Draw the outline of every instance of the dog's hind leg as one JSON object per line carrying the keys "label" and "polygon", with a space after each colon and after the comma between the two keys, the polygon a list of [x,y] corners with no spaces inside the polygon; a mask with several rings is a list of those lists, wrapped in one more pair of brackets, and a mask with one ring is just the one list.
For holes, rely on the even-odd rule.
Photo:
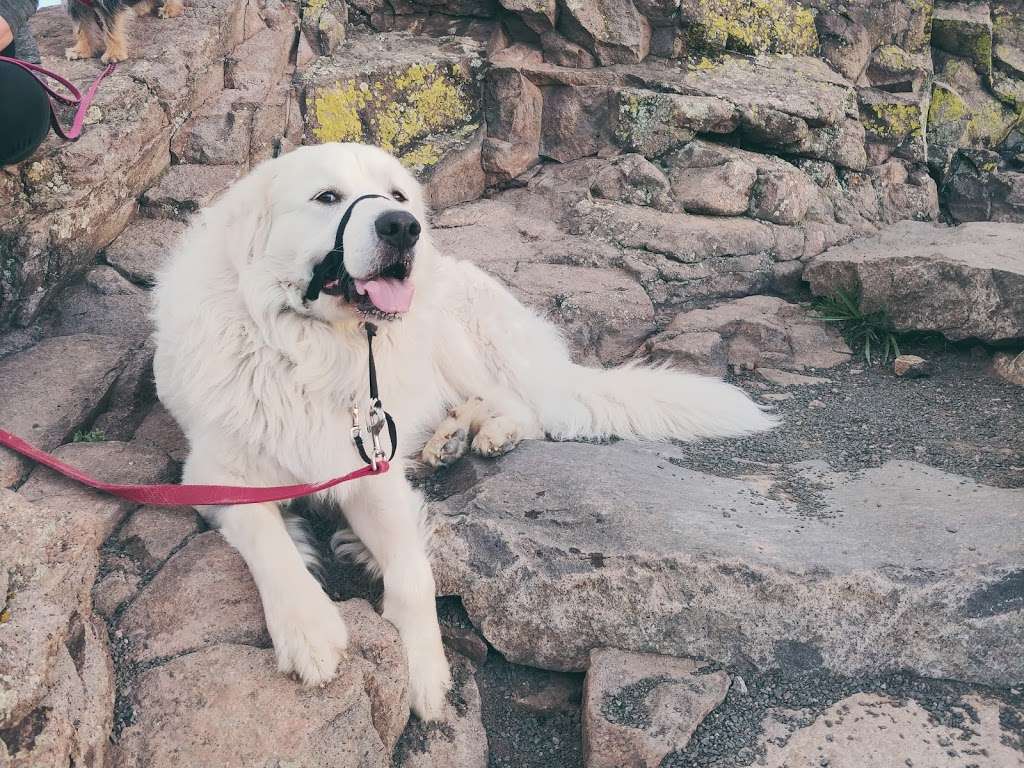
{"label": "dog's hind leg", "polygon": [[436,611],[434,582],[427,547],[429,535],[424,525],[423,497],[409,486],[400,463],[396,461],[387,474],[355,483],[350,493],[342,499],[342,507],[349,526],[370,553],[383,578],[384,593],[382,615],[396,627],[406,649],[409,665],[411,708],[423,720],[439,719],[443,714],[446,694],[451,684],[449,668],[443,649]]}
{"label": "dog's hind leg", "polygon": [[105,64],[125,61],[128,57],[126,34],[126,26],[132,13],[130,9],[122,9],[115,12],[113,16],[107,19],[103,27],[105,42],[105,51],[100,60]]}
{"label": "dog's hind leg", "polygon": [[482,456],[495,457],[511,451],[521,440],[543,436],[528,406],[511,391],[503,387],[496,387],[484,395],[470,398],[449,411],[449,416],[439,425],[421,453],[421,459],[431,467],[448,466],[470,450]]}

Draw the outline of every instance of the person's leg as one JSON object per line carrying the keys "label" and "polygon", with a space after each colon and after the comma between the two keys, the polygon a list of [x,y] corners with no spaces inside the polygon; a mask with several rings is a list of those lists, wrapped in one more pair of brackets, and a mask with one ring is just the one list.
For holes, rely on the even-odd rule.
{"label": "person's leg", "polygon": [[16,164],[30,156],[47,136],[50,125],[50,108],[47,94],[37,79],[30,73],[8,62],[0,62],[0,166]]}

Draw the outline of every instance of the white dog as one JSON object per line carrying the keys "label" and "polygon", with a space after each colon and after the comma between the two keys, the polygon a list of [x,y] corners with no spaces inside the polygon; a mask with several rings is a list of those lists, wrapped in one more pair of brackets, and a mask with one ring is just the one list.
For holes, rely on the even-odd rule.
{"label": "white dog", "polygon": [[[470,264],[449,259],[432,248],[420,186],[399,162],[381,150],[350,143],[305,147],[260,165],[196,219],[159,278],[155,293],[156,375],[159,397],[181,425],[190,443],[184,482],[247,485],[310,483],[343,474],[363,465],[350,437],[351,407],[368,403],[368,357],[363,322],[370,318],[380,329],[374,345],[381,398],[399,425],[398,455],[389,473],[338,486],[325,494],[338,508],[384,579],[383,615],[397,627],[408,653],[412,710],[425,719],[439,717],[450,680],[435,611],[435,590],[424,533],[422,497],[406,482],[404,457],[423,446],[430,429],[442,424],[422,452],[429,464],[445,464],[469,449],[488,456],[507,451],[523,438],[693,438],[742,435],[772,427],[774,421],[738,389],[711,378],[638,366],[599,371],[574,365],[557,329],[518,303],[501,284]],[[245,558],[258,588],[280,668],[313,685],[330,680],[347,645],[346,629],[336,607],[307,568],[308,555],[301,536],[293,536],[276,504],[204,508],[201,512]],[[350,214],[342,236],[344,270],[325,271],[344,214]]]}

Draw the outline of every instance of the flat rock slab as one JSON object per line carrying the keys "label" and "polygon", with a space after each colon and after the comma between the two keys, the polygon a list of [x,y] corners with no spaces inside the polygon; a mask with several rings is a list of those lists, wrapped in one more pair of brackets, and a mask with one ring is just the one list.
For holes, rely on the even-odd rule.
{"label": "flat rock slab", "polygon": [[810,261],[803,275],[816,295],[826,296],[860,287],[862,311],[886,310],[897,331],[936,331],[953,340],[976,338],[989,343],[1024,338],[1024,225],[1005,223],[969,223],[954,227],[905,220],[882,230],[878,235],[831,249]]}
{"label": "flat rock slab", "polygon": [[670,360],[678,366],[721,376],[730,368],[751,369],[764,367],[800,370],[807,368],[830,368],[850,360],[852,353],[833,323],[828,324],[804,307],[771,296],[751,296],[722,303],[709,308],[679,313],[665,330],[645,344],[645,352],[656,360]]}
{"label": "flat rock slab", "polygon": [[730,687],[730,676],[723,671],[702,670],[704,664],[691,659],[625,652],[614,649],[600,649],[592,652],[584,690],[583,733],[586,768],[658,768],[668,753],[684,749],[693,733],[708,714],[723,701]]}
{"label": "flat rock slab", "polygon": [[185,231],[185,225],[177,221],[166,219],[150,219],[142,218],[131,223],[105,251],[105,258],[108,263],[135,283],[153,284],[156,273],[163,265],[169,256],[171,249]]}
{"label": "flat rock slab", "polygon": [[354,599],[341,605],[350,634],[350,658],[343,662],[334,681],[324,687],[308,688],[278,672],[272,649],[222,643],[182,655],[144,672],[133,684],[131,698],[135,718],[115,746],[112,764],[121,768],[176,768],[183,765],[213,765],[243,768],[256,765],[297,765],[328,768],[384,768],[390,765],[390,754],[408,716],[405,655],[396,631],[364,601]]}
{"label": "flat rock slab", "polygon": [[173,219],[184,222],[195,212],[213,202],[215,198],[242,174],[238,166],[222,165],[192,165],[184,164],[172,166],[153,187],[147,190],[143,196],[144,211],[152,217]]}
{"label": "flat rock slab", "polygon": [[845,675],[908,669],[924,675],[993,683],[1015,683],[1024,671],[1023,540],[1006,534],[1024,523],[1024,491],[992,488],[911,462],[893,462],[856,473],[836,473],[815,462],[780,468],[778,478],[729,479],[687,469],[684,454],[669,446],[622,443],[612,445],[530,442],[496,462],[464,461],[439,480],[437,571],[440,594],[460,595],[475,626],[510,661],[561,670],[584,669],[590,649],[604,647],[754,664],[761,668],[824,667]]}
{"label": "flat rock slab", "polygon": [[914,699],[896,699],[876,694],[859,693],[837,702],[808,724],[801,722],[801,711],[782,710],[766,719],[762,746],[766,754],[760,765],[776,768],[826,765],[832,768],[889,768],[893,766],[951,766],[968,765],[980,768],[1019,768],[1024,765],[1020,729],[1021,711],[980,695],[969,695],[949,705],[953,718],[941,721]]}
{"label": "flat rock slab", "polygon": [[[0,359],[0,426],[45,450],[51,450],[72,436],[73,431],[91,417],[118,377],[127,351],[120,342],[109,337],[89,334],[78,334],[45,340],[28,349]],[[8,487],[22,479],[29,466],[28,461],[5,449],[0,449],[0,487]]]}

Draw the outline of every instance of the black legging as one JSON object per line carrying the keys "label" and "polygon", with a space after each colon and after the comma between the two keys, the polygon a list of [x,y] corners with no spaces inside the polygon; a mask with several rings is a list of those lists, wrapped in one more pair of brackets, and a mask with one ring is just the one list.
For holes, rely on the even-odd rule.
{"label": "black legging", "polygon": [[[50,126],[50,110],[48,96],[39,82],[32,74],[8,62],[0,62],[0,166],[15,164],[29,157],[47,136]],[[14,57],[13,44],[1,53],[5,56]]]}

